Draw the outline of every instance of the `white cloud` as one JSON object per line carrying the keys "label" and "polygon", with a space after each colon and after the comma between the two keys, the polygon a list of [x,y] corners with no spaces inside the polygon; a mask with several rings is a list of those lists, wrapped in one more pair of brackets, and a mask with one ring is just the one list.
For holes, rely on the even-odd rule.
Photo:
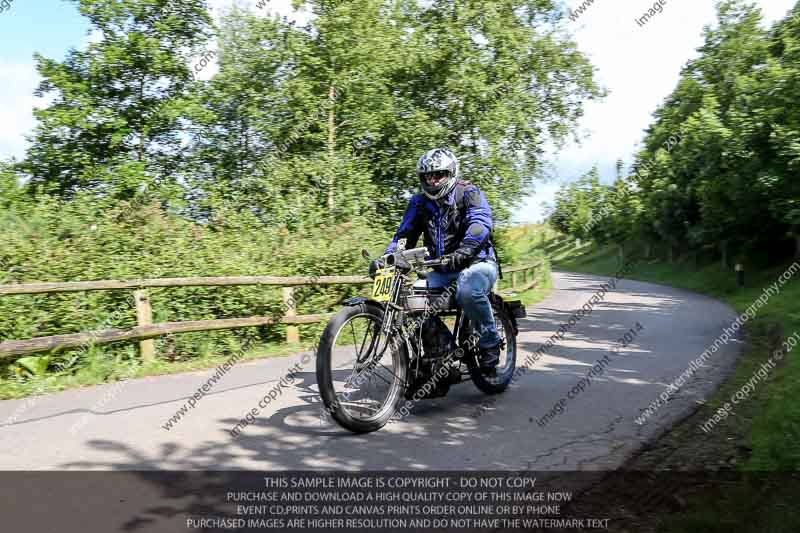
{"label": "white cloud", "polygon": [[536,185],[534,194],[527,196],[523,201],[518,212],[513,221],[519,223],[528,223],[541,222],[543,218],[544,206],[544,202],[551,202],[562,183],[553,181]]}
{"label": "white cloud", "polygon": [[12,157],[21,158],[24,154],[27,144],[24,135],[32,130],[35,125],[33,114],[33,107],[42,107],[43,99],[34,97],[33,92],[36,88],[40,80],[33,64],[0,63],[0,101],[4,102],[0,110],[0,161]]}

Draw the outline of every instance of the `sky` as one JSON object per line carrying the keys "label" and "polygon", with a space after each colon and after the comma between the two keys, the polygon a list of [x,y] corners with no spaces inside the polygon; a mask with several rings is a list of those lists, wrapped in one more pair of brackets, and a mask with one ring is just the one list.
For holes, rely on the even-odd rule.
{"label": "sky", "polygon": [[[696,55],[696,50],[702,43],[703,27],[715,21],[714,0],[662,0],[662,11],[641,26],[637,21],[656,3],[649,0],[568,0],[563,3],[565,10],[573,11],[583,5],[586,9],[573,20],[566,18],[566,28],[597,69],[597,79],[609,92],[603,101],[587,103],[579,129],[580,143],[569,143],[560,150],[549,153],[547,159],[549,179],[538,184],[514,216],[515,222],[536,222],[543,218],[543,203],[551,203],[560,184],[575,180],[597,163],[604,181],[612,180],[616,161],[620,158],[629,166],[657,107],[669,94],[677,83],[682,66]],[[63,0],[11,0],[11,7],[0,14],[0,160],[23,157],[27,144],[25,137],[35,127],[32,108],[44,106],[44,101],[32,95],[39,81],[33,58],[34,51],[53,59],[62,60],[70,48],[84,48],[90,39],[88,23],[79,14],[74,2]],[[765,14],[765,23],[769,24],[785,16],[797,0],[754,0]],[[291,16],[291,0],[269,0],[267,9]],[[233,0],[209,0],[215,19]],[[255,7],[257,0],[236,0],[238,4],[251,7],[256,14],[267,11]],[[201,72],[200,79],[207,79],[216,73],[216,65],[210,65]],[[294,16],[302,22],[306,17],[301,13]]]}

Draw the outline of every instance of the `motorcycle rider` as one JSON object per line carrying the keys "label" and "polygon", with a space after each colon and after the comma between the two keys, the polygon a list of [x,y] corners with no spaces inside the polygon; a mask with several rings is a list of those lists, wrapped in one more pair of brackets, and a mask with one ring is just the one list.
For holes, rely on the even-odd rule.
{"label": "motorcycle rider", "polygon": [[[418,161],[416,171],[421,187],[421,193],[412,197],[398,230],[383,255],[395,252],[399,241],[404,240],[408,249],[414,248],[420,235],[424,236],[423,242],[433,258],[446,257],[448,262],[427,275],[428,288],[443,288],[456,281],[456,300],[481,336],[478,345],[480,352],[480,367],[487,372],[496,367],[499,360],[501,340],[496,328],[489,295],[498,276],[497,258],[490,236],[493,225],[491,209],[483,193],[474,184],[460,179],[458,159],[448,148],[434,148],[422,155]],[[379,259],[370,264],[370,276],[374,277],[376,270],[381,267]]]}

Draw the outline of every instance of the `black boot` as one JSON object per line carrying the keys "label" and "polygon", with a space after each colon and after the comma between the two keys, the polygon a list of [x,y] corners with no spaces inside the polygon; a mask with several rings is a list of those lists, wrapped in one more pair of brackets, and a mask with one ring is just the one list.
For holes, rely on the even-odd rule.
{"label": "black boot", "polygon": [[494,347],[480,349],[479,366],[484,373],[492,373],[496,370],[499,360],[501,344]]}

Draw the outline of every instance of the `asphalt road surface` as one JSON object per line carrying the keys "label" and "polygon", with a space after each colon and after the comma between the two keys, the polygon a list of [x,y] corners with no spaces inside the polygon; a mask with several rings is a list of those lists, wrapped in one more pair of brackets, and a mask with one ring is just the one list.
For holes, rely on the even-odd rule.
{"label": "asphalt road surface", "polygon": [[[664,405],[641,426],[634,420],[717,338],[736,316],[731,308],[705,296],[658,285],[622,280],[509,390],[479,416],[474,416],[487,397],[468,382],[453,387],[448,397],[420,402],[412,415],[372,434],[354,435],[321,420],[313,357],[292,382],[236,439],[229,432],[289,370],[302,359],[300,355],[237,364],[168,431],[163,426],[199,387],[208,381],[214,370],[140,379],[48,395],[39,398],[0,402],[0,470],[221,470],[244,469],[269,470],[606,470],[616,468],[632,453],[688,412],[695,402],[707,396],[731,368],[742,346],[738,338],[727,343]],[[546,300],[528,309],[528,318],[521,320],[518,344],[520,362],[569,320],[573,312],[588,302],[606,279],[582,274],[554,273],[555,289]],[[559,400],[567,396],[598,360],[609,354],[614,355],[602,374],[565,402],[563,412],[543,427],[537,423]],[[617,354],[611,350],[630,328],[638,329],[632,342]]]}

